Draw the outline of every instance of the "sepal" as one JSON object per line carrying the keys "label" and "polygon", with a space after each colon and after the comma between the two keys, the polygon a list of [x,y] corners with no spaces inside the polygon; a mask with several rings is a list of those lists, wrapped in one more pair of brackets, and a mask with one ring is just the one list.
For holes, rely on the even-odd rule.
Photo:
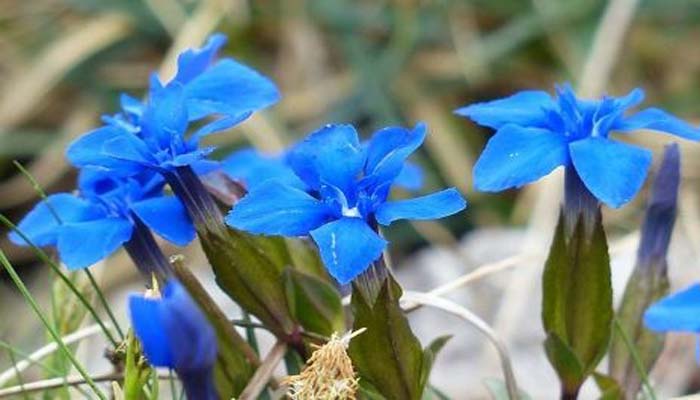
{"label": "sepal", "polygon": [[585,380],[594,370],[601,358],[605,355],[610,340],[613,315],[610,264],[606,237],[599,212],[589,236],[580,218],[571,234],[566,233],[564,218],[560,219],[545,267],[543,277],[542,320],[547,337],[545,347],[548,358],[559,376],[564,394],[576,394]]}
{"label": "sepal", "polygon": [[371,387],[385,398],[392,399],[421,400],[427,379],[426,365],[431,363],[437,346],[426,352],[422,349],[420,343],[411,330],[407,319],[399,305],[402,290],[396,281],[389,275],[384,281],[378,294],[372,304],[367,301],[367,297],[362,294],[356,283],[353,284],[352,307],[354,318],[353,331],[366,327],[367,331],[350,342],[349,352],[360,378],[361,385]]}

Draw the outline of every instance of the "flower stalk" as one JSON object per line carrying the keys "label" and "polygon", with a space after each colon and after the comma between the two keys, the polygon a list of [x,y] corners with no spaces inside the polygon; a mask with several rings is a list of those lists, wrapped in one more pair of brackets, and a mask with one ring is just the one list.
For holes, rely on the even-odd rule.
{"label": "flower stalk", "polygon": [[139,271],[144,277],[148,287],[150,288],[151,277],[155,276],[159,284],[163,284],[172,274],[172,269],[166,257],[158,246],[152,233],[137,217],[134,217],[135,226],[131,237],[128,241],[124,243],[124,247],[127,252]]}

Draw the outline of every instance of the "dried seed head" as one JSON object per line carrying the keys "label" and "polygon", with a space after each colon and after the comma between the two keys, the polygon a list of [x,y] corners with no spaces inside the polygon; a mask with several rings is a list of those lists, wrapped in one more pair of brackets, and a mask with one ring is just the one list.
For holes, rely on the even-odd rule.
{"label": "dried seed head", "polygon": [[346,352],[351,339],[365,330],[364,328],[340,337],[335,333],[328,342],[322,346],[318,346],[307,363],[307,367],[298,375],[290,376],[284,379],[283,383],[289,386],[288,393],[289,398],[293,400],[330,400],[355,399],[358,386],[358,381],[350,358]]}

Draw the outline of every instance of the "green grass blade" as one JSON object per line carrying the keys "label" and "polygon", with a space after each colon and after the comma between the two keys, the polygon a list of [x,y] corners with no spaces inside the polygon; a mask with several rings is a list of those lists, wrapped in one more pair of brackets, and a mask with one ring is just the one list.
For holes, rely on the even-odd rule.
{"label": "green grass blade", "polygon": [[620,323],[617,317],[614,317],[613,322],[615,330],[619,333],[622,340],[630,353],[632,360],[645,388],[647,389],[649,397],[653,400],[657,400],[657,398],[644,367],[640,357],[635,347],[624,328]]}
{"label": "green grass blade", "polygon": [[125,335],[118,322],[102,291],[93,275],[89,269],[84,269],[85,272],[91,284],[94,289],[101,304],[107,313],[112,323],[121,339],[123,340],[125,339]]}
{"label": "green grass blade", "polygon": [[46,253],[32,242],[24,233],[17,229],[16,225],[9,220],[4,215],[0,214],[0,222],[10,229],[15,231],[26,243],[28,243],[35,253],[41,260],[43,262],[49,265],[50,267],[78,298],[93,318],[103,331],[113,346],[117,347],[118,343],[112,334],[97,313],[95,309],[89,301],[72,282],[61,270],[60,266],[55,263]]}
{"label": "green grass blade", "polygon": [[[32,187],[39,197],[46,203],[47,207],[57,221],[60,223],[62,222],[60,216],[56,210],[51,204],[46,193],[41,186],[27,169],[22,164],[15,160],[13,163],[16,167],[30,183]],[[91,273],[88,269],[84,269],[92,286],[96,293],[101,304],[107,313],[121,339],[124,340],[125,336],[123,331],[117,321],[111,308],[106,300],[102,291]]]}
{"label": "green grass blade", "polygon": [[107,398],[97,386],[83,366],[75,357],[52,326],[23,282],[7,258],[4,252],[0,250],[0,261],[10,277],[22,295],[29,304],[37,316],[41,321],[59,347],[66,355],[79,373],[90,387],[101,400],[107,400]]}

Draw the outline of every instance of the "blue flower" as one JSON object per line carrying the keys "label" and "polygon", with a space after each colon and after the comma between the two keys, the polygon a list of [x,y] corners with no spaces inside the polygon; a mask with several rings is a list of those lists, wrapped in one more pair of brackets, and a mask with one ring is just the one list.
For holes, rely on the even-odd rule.
{"label": "blue flower", "polygon": [[[129,176],[139,173],[145,169],[154,169],[163,173],[185,166],[198,167],[214,148],[208,147],[200,148],[200,140],[207,135],[227,129],[243,121],[256,111],[275,103],[279,98],[279,92],[270,80],[251,69],[229,58],[214,61],[217,52],[226,41],[223,35],[213,35],[202,49],[185,51],[178,57],[178,70],[176,76],[164,86],[156,76],[152,77],[148,98],[145,103],[127,96],[122,96],[122,112],[114,116],[104,117],[105,125],[84,135],[69,145],[66,154],[70,162],[77,167],[96,166]],[[215,120],[202,124],[192,133],[188,133],[191,123],[215,115]]]}
{"label": "blue flower", "polygon": [[343,285],[350,282],[382,254],[387,242],[377,234],[377,224],[386,225],[401,219],[433,219],[448,216],[465,208],[466,202],[454,188],[410,200],[387,201],[390,189],[403,169],[406,158],[422,144],[426,134],[426,126],[420,123],[412,130],[396,127],[385,128],[375,133],[367,146],[362,146],[354,128],[349,125],[328,125],[313,133],[289,152],[287,160],[296,175],[306,186],[306,190],[290,184],[272,179],[255,186],[230,212],[225,221],[232,227],[257,234],[292,236],[310,235],[319,247],[321,258],[332,276]]}
{"label": "blue flower", "polygon": [[[700,284],[694,284],[678,292],[663,298],[649,307],[644,314],[644,323],[647,328],[653,331],[661,333],[672,332],[679,332],[700,334]],[[696,340],[696,347],[695,351],[696,361],[700,364],[700,335]]]}
{"label": "blue flower", "polygon": [[623,97],[604,97],[599,100],[578,99],[569,85],[557,88],[556,99],[542,91],[523,91],[506,98],[472,105],[456,110],[457,114],[467,117],[479,124],[496,130],[474,167],[474,186],[481,191],[493,192],[522,186],[537,180],[560,166],[574,169],[587,189],[602,202],[612,207],[618,207],[630,201],[639,190],[647,174],[651,160],[651,151],[614,140],[610,136],[610,132],[626,132],[642,129],[656,130],[692,140],[700,140],[699,129],[657,108],[648,108],[626,116],[627,110],[641,103],[644,97],[642,89],[636,89]]}
{"label": "blue flower", "polygon": [[651,197],[648,204],[644,221],[641,230],[641,236],[638,251],[638,263],[643,267],[649,269],[656,265],[657,274],[666,274],[667,263],[666,258],[676,218],[678,206],[678,195],[681,177],[680,164],[680,149],[675,143],[666,147],[663,159],[651,190]]}
{"label": "blue flower", "polygon": [[[147,272],[163,268],[162,260],[152,260],[144,255],[151,254],[152,250],[142,251],[144,236],[150,237],[146,227],[150,228],[165,239],[182,247],[194,239],[194,228],[182,204],[176,197],[163,195],[163,179],[153,174],[123,178],[96,169],[83,169],[79,177],[79,195],[64,193],[51,195],[36,205],[18,224],[18,230],[37,246],[53,246],[57,248],[60,260],[70,269],[85,268],[110,255],[123,245],[139,254],[134,261],[141,267],[138,263],[160,264],[143,266]],[[9,238],[17,245],[28,245],[18,232],[12,232]]]}
{"label": "blue flower", "polygon": [[157,367],[165,367],[175,370],[182,382],[188,399],[219,399],[213,381],[213,370],[217,355],[216,334],[206,318],[183,287],[176,280],[171,280],[165,286],[161,297],[157,298],[133,295],[129,298],[129,307],[133,328],[136,336],[142,344],[143,351],[150,364]]}
{"label": "blue flower", "polygon": [[[249,190],[271,179],[281,181],[286,185],[297,187],[303,190],[309,189],[306,185],[295,173],[288,161],[286,154],[268,154],[262,153],[252,148],[245,148],[231,154],[221,162],[221,168],[230,178],[240,182]],[[420,167],[414,164],[407,162],[394,181],[395,185],[411,191],[418,191],[423,186],[423,172]]]}

